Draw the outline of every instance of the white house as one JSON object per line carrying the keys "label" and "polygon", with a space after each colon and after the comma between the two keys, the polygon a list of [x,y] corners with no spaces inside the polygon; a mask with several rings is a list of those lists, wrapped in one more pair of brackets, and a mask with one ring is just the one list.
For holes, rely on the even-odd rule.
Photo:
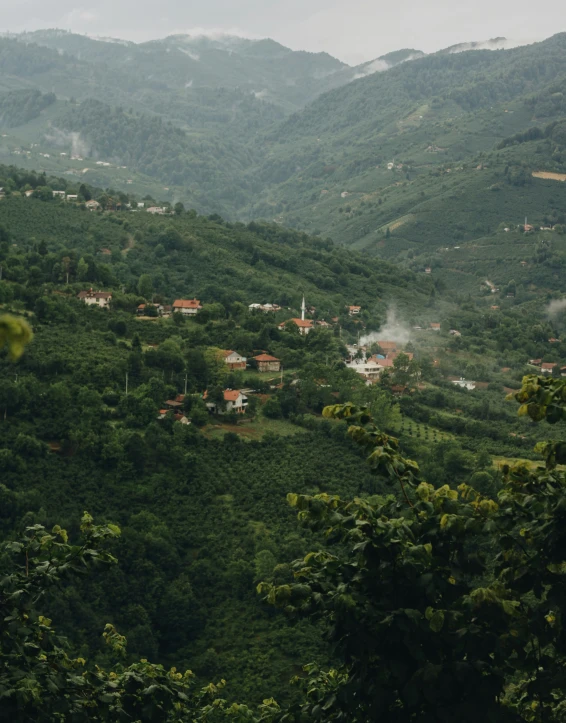
{"label": "white house", "polygon": [[222,352],[224,357],[225,362],[231,370],[243,369],[244,370],[246,369],[247,359],[236,352],[231,350],[227,350]]}
{"label": "white house", "polygon": [[52,193],[54,198],[59,197],[65,199],[66,195],[66,192],[64,191],[53,191]]}
{"label": "white house", "polygon": [[100,209],[101,206],[99,202],[93,199],[91,199],[85,203],[86,208],[91,211],[95,211]]}
{"label": "white house", "polygon": [[[384,367],[376,359],[354,359],[350,362],[346,363],[346,367],[355,371],[361,375],[372,381],[378,379]],[[387,360],[378,360],[382,362]]]}
{"label": "white house", "polygon": [[203,397],[207,407],[212,413],[227,413],[234,412],[238,414],[243,414],[248,406],[248,397],[239,390],[224,390],[224,403],[225,409],[223,412],[217,408],[217,404],[214,402],[206,401],[208,396],[206,391]]}
{"label": "white house", "polygon": [[74,194],[71,194],[66,196],[66,201],[77,201],[78,199],[78,195]]}
{"label": "white house", "polygon": [[112,300],[112,295],[110,292],[94,291],[92,290],[79,292],[78,298],[88,305],[95,305],[101,308],[107,308]]}
{"label": "white house", "polygon": [[253,303],[248,307],[250,311],[261,311],[265,313],[274,312],[281,310],[281,307],[276,304],[267,303],[265,304]]}
{"label": "white house", "polygon": [[466,380],[462,377],[458,378],[448,378],[452,383],[461,388],[464,388],[468,390],[473,390],[477,387],[475,382]]}
{"label": "white house", "polygon": [[202,308],[200,301],[196,299],[188,300],[183,299],[179,299],[174,301],[172,308],[173,312],[178,312],[184,315],[189,315],[193,316],[197,314]]}

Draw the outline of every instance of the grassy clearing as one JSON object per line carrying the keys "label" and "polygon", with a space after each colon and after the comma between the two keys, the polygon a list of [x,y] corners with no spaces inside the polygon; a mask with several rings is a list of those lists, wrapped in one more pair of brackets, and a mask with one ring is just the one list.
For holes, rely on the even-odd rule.
{"label": "grassy clearing", "polygon": [[282,436],[292,436],[298,434],[305,433],[307,430],[284,420],[269,419],[259,415],[257,418],[250,422],[244,420],[236,425],[225,423],[219,423],[208,426],[204,429],[204,435],[211,439],[218,439],[223,438],[225,434],[229,432],[234,433],[243,439],[248,441],[261,439],[268,432]]}

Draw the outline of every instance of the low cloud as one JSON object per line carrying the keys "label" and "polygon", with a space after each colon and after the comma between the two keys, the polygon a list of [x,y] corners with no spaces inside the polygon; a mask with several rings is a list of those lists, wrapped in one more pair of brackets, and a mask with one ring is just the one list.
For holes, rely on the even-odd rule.
{"label": "low cloud", "polygon": [[354,80],[370,75],[377,72],[383,72],[389,69],[392,66],[384,60],[377,59],[360,67],[357,72],[354,76]]}
{"label": "low cloud", "polygon": [[174,34],[189,36],[191,39],[204,38],[218,41],[227,40],[234,37],[250,39],[262,39],[262,37],[236,27],[229,28],[205,27],[189,27],[191,28],[176,31]]}
{"label": "low cloud", "polygon": [[178,47],[178,50],[188,56],[193,60],[198,61],[200,61],[200,55],[197,53],[193,51],[186,49],[187,48]]}
{"label": "low cloud", "polygon": [[404,58],[396,63],[389,63],[388,61],[379,58],[357,68],[358,71],[353,78],[355,80],[375,73],[387,71],[388,70],[396,65],[424,57],[425,53],[419,52],[417,53],[413,53]]}
{"label": "low cloud", "polygon": [[529,41],[518,41],[505,38],[496,38],[485,41],[461,43],[448,49],[449,54],[464,52],[471,50],[495,50],[510,49],[524,45],[529,44]]}

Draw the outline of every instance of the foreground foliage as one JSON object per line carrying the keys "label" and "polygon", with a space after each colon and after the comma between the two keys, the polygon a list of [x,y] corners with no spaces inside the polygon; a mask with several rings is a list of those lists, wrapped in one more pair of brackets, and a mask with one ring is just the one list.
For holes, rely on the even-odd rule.
{"label": "foreground foliage", "polygon": [[[351,436],[367,449],[371,466],[384,469],[401,490],[401,503],[393,498],[345,501],[331,495],[288,495],[304,526],[325,532],[329,549],[311,554],[294,564],[294,585],[259,585],[268,600],[294,615],[321,618],[330,625],[330,636],[344,662],[340,668],[324,673],[312,669],[307,700],[293,715],[328,721],[473,721],[564,720],[566,650],[562,614],[565,603],[565,526],[566,502],[564,473],[556,469],[556,446],[546,447],[546,465],[530,472],[524,467],[506,470],[506,480],[497,502],[483,497],[467,485],[437,488],[421,479],[417,464],[400,456],[397,441],[379,432],[366,410],[349,404],[326,408],[325,416],[349,419]],[[532,394],[533,378],[527,378],[518,398]]]}

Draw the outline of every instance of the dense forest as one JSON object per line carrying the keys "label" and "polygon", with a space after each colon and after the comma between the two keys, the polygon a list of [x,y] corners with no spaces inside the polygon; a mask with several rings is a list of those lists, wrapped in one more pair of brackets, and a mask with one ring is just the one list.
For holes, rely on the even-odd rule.
{"label": "dense forest", "polygon": [[17,91],[0,93],[0,127],[7,128],[22,125],[37,117],[46,108],[56,101],[56,97],[53,93],[43,94],[35,89],[28,91]]}

